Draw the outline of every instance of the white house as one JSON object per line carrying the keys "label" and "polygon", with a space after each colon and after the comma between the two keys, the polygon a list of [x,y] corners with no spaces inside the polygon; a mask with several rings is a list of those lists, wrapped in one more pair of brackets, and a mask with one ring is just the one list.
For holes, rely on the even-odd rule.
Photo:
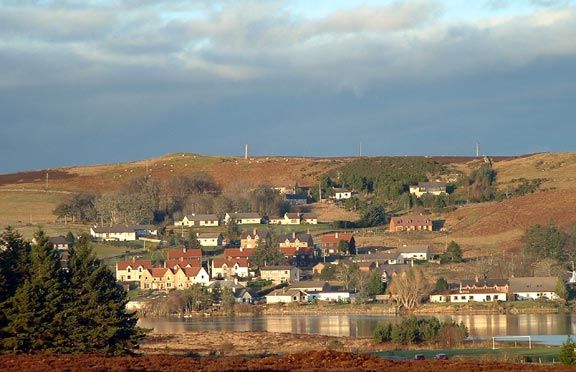
{"label": "white house", "polygon": [[157,235],[157,228],[152,225],[136,225],[134,226],[121,226],[99,227],[91,227],[90,232],[91,236],[97,239],[108,241],[135,241],[140,237],[144,237],[152,235]]}
{"label": "white house", "polygon": [[556,300],[560,298],[556,292],[556,288],[558,281],[558,277],[517,277],[509,279],[509,283],[510,291],[514,296],[516,300],[533,300],[543,298],[551,300]]}
{"label": "white house", "polygon": [[224,238],[223,238],[222,234],[218,233],[197,233],[197,239],[200,244],[204,247],[222,247]]}
{"label": "white house", "polygon": [[312,301],[317,300],[317,301],[336,302],[350,302],[356,298],[356,294],[348,291],[324,291],[320,292],[307,292],[308,298],[307,296],[308,301]]}
{"label": "white house", "polygon": [[189,215],[185,215],[181,221],[175,221],[174,226],[195,226],[204,227],[219,226],[219,221],[218,217],[214,214],[193,214]]}
{"label": "white house", "polygon": [[331,198],[338,200],[343,200],[350,199],[353,195],[352,191],[344,189],[335,188],[334,191],[334,196]]}
{"label": "white house", "polygon": [[284,216],[280,217],[274,217],[269,219],[269,224],[291,225],[299,225],[300,223],[300,215],[297,213],[285,213]]}
{"label": "white house", "polygon": [[227,224],[231,221],[234,220],[237,224],[241,225],[248,224],[261,224],[262,220],[261,216],[256,213],[226,213],[224,220],[225,224]]}
{"label": "white house", "polygon": [[412,245],[408,246],[404,246],[399,248],[396,252],[398,253],[398,258],[404,260],[410,260],[425,261],[429,260],[430,256],[430,250],[429,245]]}
{"label": "white house", "polygon": [[437,195],[447,194],[447,186],[445,183],[437,182],[421,182],[417,185],[413,185],[409,187],[410,194],[412,194],[419,198],[423,195],[428,194],[439,196]]}
{"label": "white house", "polygon": [[318,224],[318,218],[316,214],[312,213],[304,213],[301,215],[302,223],[307,224],[314,224],[314,225]]}
{"label": "white house", "polygon": [[486,288],[488,289],[464,290],[454,290],[449,293],[449,302],[459,303],[472,302],[480,302],[503,301],[507,301],[507,294],[494,289]]}
{"label": "white house", "polygon": [[226,278],[230,278],[234,276],[243,277],[249,277],[249,262],[247,258],[233,258],[217,257],[212,260],[212,278],[219,279]]}
{"label": "white house", "polygon": [[285,287],[280,289],[275,290],[265,296],[267,304],[282,303],[301,303],[307,301],[307,294],[303,291],[295,289]]}
{"label": "white house", "polygon": [[175,282],[177,286],[176,289],[185,289],[189,287],[194,284],[201,284],[205,286],[209,284],[210,280],[210,276],[204,267],[200,266],[193,266],[189,267],[179,267],[175,274]]}

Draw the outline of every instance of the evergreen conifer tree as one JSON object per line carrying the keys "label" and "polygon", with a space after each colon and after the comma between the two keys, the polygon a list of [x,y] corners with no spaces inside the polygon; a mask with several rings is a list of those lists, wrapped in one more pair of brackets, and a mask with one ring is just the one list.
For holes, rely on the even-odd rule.
{"label": "evergreen conifer tree", "polygon": [[113,273],[99,260],[95,257],[89,243],[89,236],[83,235],[78,240],[75,247],[70,252],[69,270],[71,299],[68,314],[68,325],[71,331],[69,338],[70,343],[75,352],[115,355],[129,353],[137,346],[138,342],[144,335],[143,331],[136,327],[137,318],[135,314],[126,312],[125,307],[127,300],[126,293],[122,287],[117,283]]}
{"label": "evergreen conifer tree", "polygon": [[29,272],[10,299],[6,313],[8,324],[4,327],[5,335],[3,342],[4,348],[15,352],[35,352],[40,351],[58,353],[69,352],[63,307],[66,301],[64,273],[61,269],[59,256],[42,231],[38,231],[35,236],[35,242],[30,253]]}

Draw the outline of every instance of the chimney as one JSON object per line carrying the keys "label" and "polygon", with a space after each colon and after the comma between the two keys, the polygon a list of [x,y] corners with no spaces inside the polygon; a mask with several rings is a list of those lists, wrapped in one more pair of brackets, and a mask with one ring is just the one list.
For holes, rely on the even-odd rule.
{"label": "chimney", "polygon": [[134,263],[136,260],[135,256],[132,257],[132,262]]}
{"label": "chimney", "polygon": [[257,233],[256,231],[257,231],[255,227],[253,230],[253,233],[254,237]]}
{"label": "chimney", "polygon": [[186,253],[187,250],[185,246],[183,249],[183,253]]}
{"label": "chimney", "polygon": [[292,233],[292,238],[295,239],[296,237],[296,233],[294,230]]}
{"label": "chimney", "polygon": [[238,278],[234,278],[234,284],[237,285],[238,285]]}
{"label": "chimney", "polygon": [[338,239],[339,238],[339,234],[337,231],[335,234],[335,238]]}
{"label": "chimney", "polygon": [[475,282],[478,283],[479,282],[479,278],[477,274],[475,277]]}

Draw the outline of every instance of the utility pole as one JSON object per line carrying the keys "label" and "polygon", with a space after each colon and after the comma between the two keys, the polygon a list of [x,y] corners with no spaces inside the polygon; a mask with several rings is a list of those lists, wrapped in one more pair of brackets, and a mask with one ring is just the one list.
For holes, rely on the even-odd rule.
{"label": "utility pole", "polygon": [[360,142],[359,149],[359,156],[362,157],[362,142]]}
{"label": "utility pole", "polygon": [[50,173],[46,172],[45,190],[46,191],[48,191],[48,184],[49,178],[49,174]]}
{"label": "utility pole", "polygon": [[321,181],[319,184],[319,201],[323,200],[322,199],[322,195],[321,183]]}

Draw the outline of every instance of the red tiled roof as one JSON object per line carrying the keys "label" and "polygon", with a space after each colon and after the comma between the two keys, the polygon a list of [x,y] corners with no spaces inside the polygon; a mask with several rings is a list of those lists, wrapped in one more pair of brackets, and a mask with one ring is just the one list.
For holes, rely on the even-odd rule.
{"label": "red tiled roof", "polygon": [[249,267],[249,260],[246,258],[236,258],[230,259],[223,257],[215,257],[213,261],[213,267],[218,267],[218,268],[222,267],[225,263],[228,267],[230,267],[234,266],[237,262],[240,267]]}
{"label": "red tiled roof", "polygon": [[198,259],[172,259],[166,261],[166,267],[169,268],[173,268],[177,266],[177,265],[181,267],[182,268],[184,268],[188,266],[193,267],[200,267],[202,262]]}
{"label": "red tiled roof", "polygon": [[307,255],[313,255],[314,253],[314,248],[312,247],[301,248],[295,247],[281,247],[281,252],[286,256]]}
{"label": "red tiled roof", "polygon": [[430,216],[420,215],[405,215],[407,216],[396,217],[392,217],[392,222],[397,225],[410,226],[419,226],[432,225],[432,220]]}
{"label": "red tiled roof", "polygon": [[187,278],[188,277],[193,277],[197,276],[200,271],[203,268],[201,267],[192,267],[188,268],[184,268],[183,270]]}
{"label": "red tiled roof", "polygon": [[322,235],[320,239],[321,239],[321,243],[336,243],[336,244],[343,240],[348,242],[353,238],[353,234],[349,233],[338,233],[338,237],[336,237],[336,233],[334,234]]}
{"label": "red tiled roof", "polygon": [[155,277],[159,278],[163,277],[168,270],[171,270],[167,268],[151,268],[147,270],[151,273],[152,278],[153,277]]}
{"label": "red tiled roof", "polygon": [[129,267],[132,269],[137,269],[140,265],[144,269],[149,269],[153,267],[152,262],[149,260],[129,260],[127,261],[121,261],[117,262],[117,266],[118,270],[125,270]]}
{"label": "red tiled roof", "polygon": [[235,258],[238,257],[243,257],[247,258],[252,256],[254,253],[254,249],[250,249],[250,248],[246,249],[234,248],[226,248],[224,251],[224,256],[229,257]]}
{"label": "red tiled roof", "polygon": [[178,249],[169,249],[168,252],[168,259],[178,259],[182,257],[183,258],[195,258],[202,257],[202,250],[197,248],[197,249],[176,248]]}

